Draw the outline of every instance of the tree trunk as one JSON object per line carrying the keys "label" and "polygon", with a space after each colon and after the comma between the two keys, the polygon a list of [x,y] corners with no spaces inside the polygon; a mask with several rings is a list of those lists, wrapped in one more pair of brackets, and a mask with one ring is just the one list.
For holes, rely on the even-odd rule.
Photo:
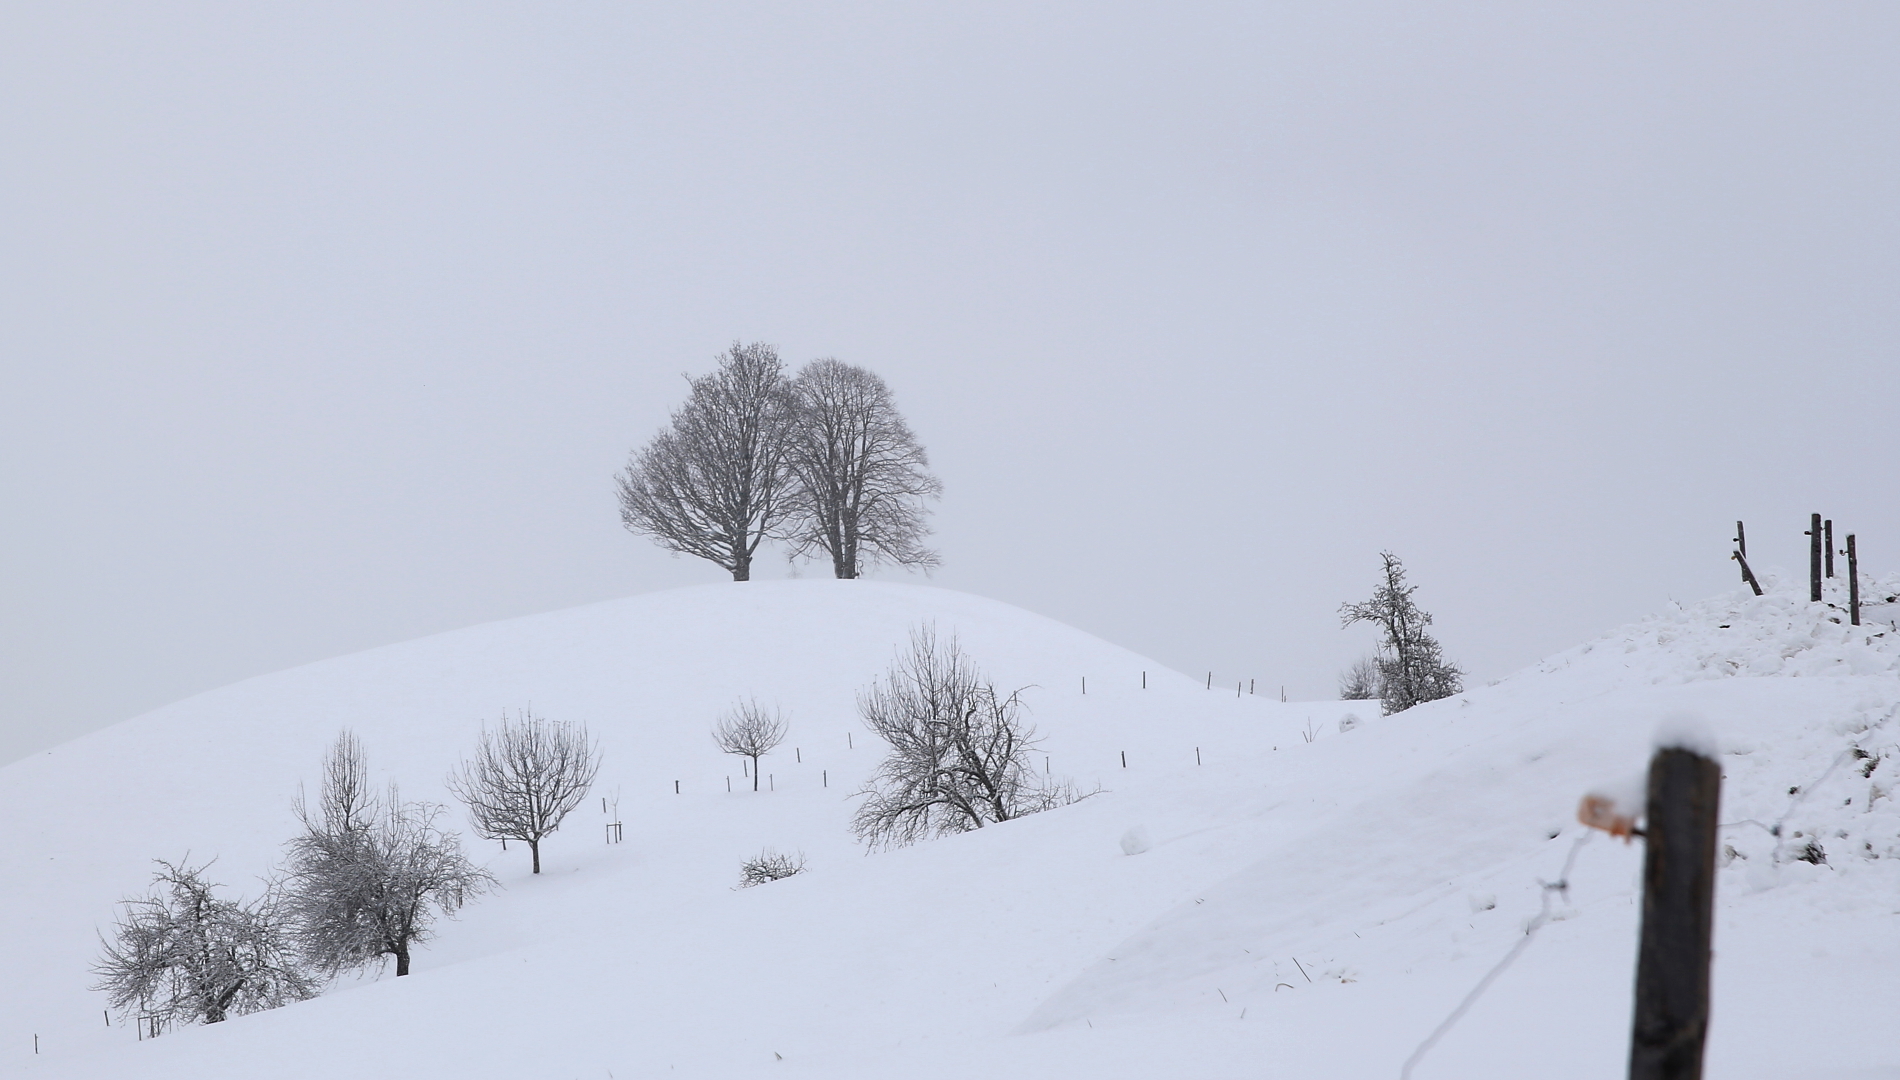
{"label": "tree trunk", "polygon": [[542,871],[539,858],[538,839],[530,839],[529,842],[531,850],[532,864],[532,872],[537,875]]}
{"label": "tree trunk", "polygon": [[396,963],[396,975],[400,977],[408,975],[410,970],[410,957],[407,942],[399,945],[395,951]]}
{"label": "tree trunk", "polygon": [[754,782],[754,790],[756,793],[759,789],[759,778],[758,755],[750,755],[752,778]]}

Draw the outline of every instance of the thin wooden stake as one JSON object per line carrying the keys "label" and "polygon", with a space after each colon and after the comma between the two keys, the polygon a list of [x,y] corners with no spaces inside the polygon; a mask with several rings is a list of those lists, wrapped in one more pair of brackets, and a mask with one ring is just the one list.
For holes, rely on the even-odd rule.
{"label": "thin wooden stake", "polygon": [[1629,1074],[1630,1080],[1700,1080],[1703,1052],[1708,1023],[1713,892],[1721,773],[1718,762],[1685,748],[1667,747],[1657,751],[1650,764],[1645,832],[1644,890]]}
{"label": "thin wooden stake", "polygon": [[1834,557],[1833,524],[1831,519],[1826,519],[1823,524],[1825,539],[1825,578],[1835,578],[1834,563]]}
{"label": "thin wooden stake", "polygon": [[1822,519],[1820,513],[1811,514],[1811,528],[1807,534],[1810,538],[1810,602],[1819,602],[1822,598],[1822,552],[1823,548],[1822,527]]}
{"label": "thin wooden stake", "polygon": [[1739,549],[1730,556],[1739,563],[1741,567],[1743,579],[1752,589],[1755,595],[1759,596],[1764,594],[1762,588],[1750,569],[1744,553]]}
{"label": "thin wooden stake", "polygon": [[1207,676],[1207,681],[1206,688],[1211,690],[1211,680],[1212,672],[1210,671]]}
{"label": "thin wooden stake", "polygon": [[795,759],[796,763],[802,763],[802,749],[795,747]]}
{"label": "thin wooden stake", "polygon": [[1860,602],[1858,584],[1856,539],[1854,534],[1849,534],[1846,539],[1847,566],[1849,579],[1850,613],[1851,625],[1860,626]]}
{"label": "thin wooden stake", "polygon": [[675,784],[675,791],[676,795],[680,794],[680,781],[676,779]]}
{"label": "thin wooden stake", "polygon": [[1742,521],[1738,520],[1736,523],[1736,531],[1737,535],[1734,539],[1737,549],[1745,559],[1746,553],[1745,528]]}
{"label": "thin wooden stake", "polygon": [[1086,678],[1084,675],[1081,679],[1081,691],[1082,695],[1086,696]]}
{"label": "thin wooden stake", "polygon": [[1198,766],[1202,765],[1201,750],[1198,746],[1195,750],[1197,765]]}
{"label": "thin wooden stake", "polygon": [[1127,766],[1125,750],[1120,752],[1121,760],[1121,767],[1125,769]]}
{"label": "thin wooden stake", "polygon": [[1141,686],[1144,691],[1147,687],[1147,682],[1146,673],[1145,670],[1141,672]]}
{"label": "thin wooden stake", "polygon": [[828,788],[828,771],[824,770],[821,770],[821,782],[822,786]]}

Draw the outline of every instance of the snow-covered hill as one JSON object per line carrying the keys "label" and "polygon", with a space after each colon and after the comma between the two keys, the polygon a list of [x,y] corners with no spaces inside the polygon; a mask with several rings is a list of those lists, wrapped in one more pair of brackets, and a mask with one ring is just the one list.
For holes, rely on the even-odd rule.
{"label": "snow-covered hill", "polygon": [[[1571,816],[1584,789],[1641,768],[1658,718],[1688,708],[1712,723],[1724,745],[1726,866],[1719,881],[1712,1076],[1900,1076],[1883,1024],[1900,994],[1900,815],[1888,793],[1900,775],[1900,632],[1893,628],[1892,580],[1857,630],[1831,609],[1779,591],[1676,608],[1493,685],[1388,718],[1362,703],[1282,703],[1189,679],[1062,625],[991,601],[925,587],[834,581],[759,582],[681,590],[460,631],[252,680],[173,705],[0,770],[0,814],[15,826],[0,857],[7,930],[0,940],[0,1072],[45,1077],[575,1077],[807,1075],[833,1077],[1388,1076],[1516,941],[1568,859],[1574,862],[1555,919],[1419,1067],[1417,1077],[1616,1076],[1625,1055],[1641,849],[1585,834]],[[307,1003],[145,1041],[105,1021],[86,970],[119,897],[142,890],[153,857],[218,856],[214,878],[251,891],[292,829],[291,802],[340,727],[357,730],[380,777],[399,780],[407,797],[446,801],[441,778],[485,720],[530,704],[539,715],[588,721],[607,751],[599,793],[619,799],[617,816],[586,805],[545,849],[548,872],[531,878],[522,852],[475,846],[508,887],[446,924],[410,977],[361,980]],[[1107,790],[1070,808],[890,853],[866,855],[846,829],[854,792],[880,751],[856,720],[853,695],[883,668],[912,625],[951,630],[1002,685],[1025,685],[1052,771]],[[742,694],[780,702],[792,715],[792,737],[766,764],[771,790],[753,794],[706,735],[713,716]],[[739,861],[767,845],[805,852],[809,874],[736,891]],[[1119,841],[1138,828],[1153,846],[1128,856]],[[602,824],[625,821],[625,844],[606,845]]]}

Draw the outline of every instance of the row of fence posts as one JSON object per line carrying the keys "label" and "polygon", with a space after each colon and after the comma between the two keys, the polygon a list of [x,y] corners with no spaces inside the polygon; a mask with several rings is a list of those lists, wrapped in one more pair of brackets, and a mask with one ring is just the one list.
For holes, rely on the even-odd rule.
{"label": "row of fence posts", "polygon": [[[1833,522],[1814,512],[1805,535],[1809,538],[1810,602],[1820,602],[1823,597],[1823,580],[1835,577],[1835,555],[1840,554],[1846,557],[1849,592],[1850,625],[1861,626],[1856,534],[1846,535],[1844,549],[1837,552],[1834,546]],[[1744,523],[1738,520],[1736,524],[1735,549],[1730,557],[1739,564],[1743,581],[1750,586],[1756,596],[1763,595],[1763,591],[1747,560]]]}

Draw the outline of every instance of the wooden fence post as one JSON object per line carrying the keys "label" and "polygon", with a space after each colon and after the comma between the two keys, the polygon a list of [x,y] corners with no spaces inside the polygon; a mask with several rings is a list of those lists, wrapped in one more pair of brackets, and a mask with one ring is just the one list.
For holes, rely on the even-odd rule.
{"label": "wooden fence post", "polygon": [[1823,522],[1823,529],[1825,541],[1824,550],[1824,576],[1831,579],[1835,577],[1834,562],[1835,553],[1834,549],[1832,520],[1828,519]]}
{"label": "wooden fence post", "polygon": [[1648,779],[1642,914],[1629,1073],[1630,1080],[1700,1080],[1709,1015],[1709,975],[1717,822],[1721,774],[1718,762],[1698,751],[1680,746],[1662,746],[1652,758]]}
{"label": "wooden fence post", "polygon": [[1810,601],[1815,602],[1822,600],[1822,519],[1819,513],[1811,515],[1811,527],[1808,533],[1810,540]]}
{"label": "wooden fence post", "polygon": [[1854,534],[1849,534],[1846,539],[1846,551],[1850,601],[1851,625],[1860,626],[1860,603],[1858,585],[1856,540]]}
{"label": "wooden fence post", "polygon": [[1735,544],[1742,555],[1745,559],[1746,553],[1746,547],[1744,523],[1739,520],[1736,523],[1736,529],[1737,535],[1734,540]]}

